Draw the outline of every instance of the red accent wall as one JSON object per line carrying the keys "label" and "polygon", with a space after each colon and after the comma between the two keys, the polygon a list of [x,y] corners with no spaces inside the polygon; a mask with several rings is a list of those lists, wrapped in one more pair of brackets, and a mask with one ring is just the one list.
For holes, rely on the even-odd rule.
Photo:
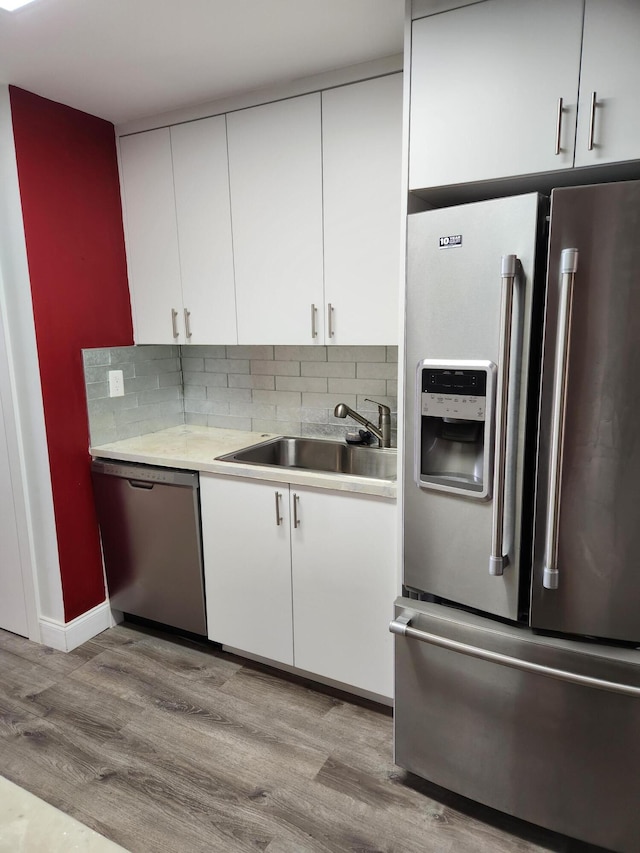
{"label": "red accent wall", "polygon": [[99,542],[91,488],[88,427],[81,348],[132,345],[133,337],[124,243],[114,127],[108,122],[14,87],[9,88],[40,369],[66,622],[106,600]]}

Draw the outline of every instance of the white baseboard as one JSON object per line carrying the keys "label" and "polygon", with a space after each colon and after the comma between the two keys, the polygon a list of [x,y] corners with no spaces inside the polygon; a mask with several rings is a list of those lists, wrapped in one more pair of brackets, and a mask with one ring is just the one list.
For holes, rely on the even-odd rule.
{"label": "white baseboard", "polygon": [[114,623],[109,602],[106,601],[67,623],[63,623],[56,620],[40,617],[39,622],[42,643],[59,651],[69,652],[111,627]]}

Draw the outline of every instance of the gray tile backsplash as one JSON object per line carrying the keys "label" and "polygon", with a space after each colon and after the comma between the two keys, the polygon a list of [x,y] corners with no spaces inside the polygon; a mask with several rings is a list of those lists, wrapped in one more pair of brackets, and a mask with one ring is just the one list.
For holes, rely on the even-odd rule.
{"label": "gray tile backsplash", "polygon": [[[374,346],[316,347],[294,346],[173,346],[167,345],[83,350],[91,443],[97,445],[163,429],[183,423],[262,432],[338,438],[360,427],[354,421],[334,418],[333,411],[337,402],[345,402],[377,423],[377,407],[364,398],[369,397],[392,407],[392,444],[396,444],[397,402],[397,347]],[[108,397],[108,369],[123,369],[125,393],[123,397]]]}
{"label": "gray tile backsplash", "polygon": [[[176,346],[131,346],[116,348],[106,348],[83,350],[83,356],[91,445],[98,445],[156,431],[184,423],[184,412],[180,348]],[[123,370],[125,396],[109,397],[108,372],[115,369]]]}
{"label": "gray tile backsplash", "polygon": [[392,407],[393,444],[395,440],[397,404],[397,347],[373,346],[318,347],[292,346],[227,346],[223,354],[217,346],[215,354],[208,353],[206,347],[182,347],[182,362],[185,391],[185,423],[318,437],[344,437],[345,433],[360,428],[356,422],[334,418],[333,411],[337,402],[344,402],[363,413],[370,413],[372,422],[377,423],[377,407],[364,399],[369,396]]}

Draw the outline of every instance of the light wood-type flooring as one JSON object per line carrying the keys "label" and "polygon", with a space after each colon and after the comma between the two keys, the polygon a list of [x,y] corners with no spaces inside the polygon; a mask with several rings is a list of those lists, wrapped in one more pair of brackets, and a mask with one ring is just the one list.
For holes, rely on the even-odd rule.
{"label": "light wood-type flooring", "polygon": [[598,850],[526,824],[443,791],[395,767],[392,760],[392,719],[389,711],[243,661],[209,644],[192,642],[135,625],[116,626],[67,655],[0,631],[0,774],[135,853],[257,853],[528,853],[545,850],[579,853]]}

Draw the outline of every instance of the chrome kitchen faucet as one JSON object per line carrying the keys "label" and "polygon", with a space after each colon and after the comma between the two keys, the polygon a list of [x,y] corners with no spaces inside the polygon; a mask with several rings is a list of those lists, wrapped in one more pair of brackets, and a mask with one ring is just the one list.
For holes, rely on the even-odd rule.
{"label": "chrome kitchen faucet", "polygon": [[337,404],[334,411],[334,417],[345,418],[349,416],[370,431],[378,440],[378,446],[382,448],[386,448],[390,447],[390,436],[391,432],[390,425],[390,407],[365,397],[367,402],[372,402],[378,406],[379,419],[378,420],[378,426],[373,425],[369,420],[354,410],[344,403]]}

